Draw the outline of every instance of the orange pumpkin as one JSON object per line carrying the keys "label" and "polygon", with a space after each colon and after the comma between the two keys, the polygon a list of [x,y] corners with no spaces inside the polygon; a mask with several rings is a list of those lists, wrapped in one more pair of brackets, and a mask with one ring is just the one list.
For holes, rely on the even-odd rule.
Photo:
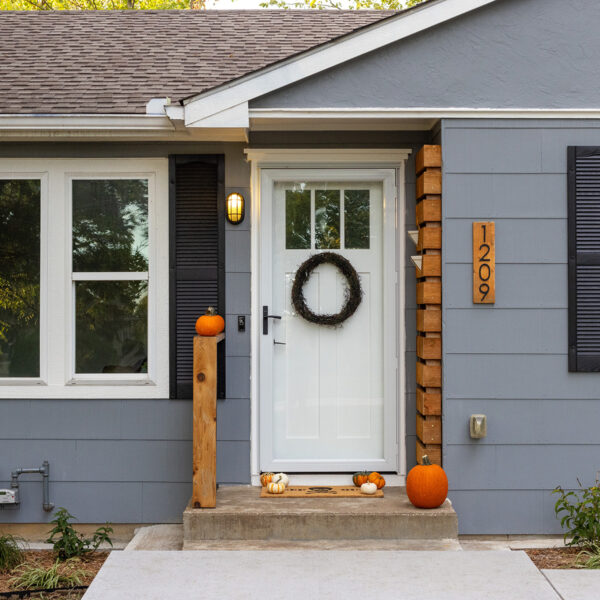
{"label": "orange pumpkin", "polygon": [[260,481],[262,486],[267,486],[267,484],[271,482],[274,476],[274,473],[270,472],[266,472],[268,473],[262,473],[260,477]]}
{"label": "orange pumpkin", "polygon": [[419,508],[436,508],[442,505],[447,497],[448,489],[448,480],[444,471],[440,466],[432,464],[426,454],[422,459],[422,464],[412,468],[407,477],[406,482],[406,491],[409,499],[413,505]]}
{"label": "orange pumpkin", "polygon": [[363,484],[367,482],[368,478],[368,473],[367,471],[363,471],[361,472],[357,472],[353,474],[352,480],[355,486],[360,488]]}
{"label": "orange pumpkin", "polygon": [[377,485],[377,489],[382,489],[385,485],[386,483],[384,478],[377,472],[373,472],[368,475],[367,481],[371,483],[375,483]]}
{"label": "orange pumpkin", "polygon": [[217,335],[223,331],[225,326],[224,320],[221,316],[217,315],[215,309],[212,307],[208,307],[205,314],[197,319],[195,327],[199,336],[213,336]]}

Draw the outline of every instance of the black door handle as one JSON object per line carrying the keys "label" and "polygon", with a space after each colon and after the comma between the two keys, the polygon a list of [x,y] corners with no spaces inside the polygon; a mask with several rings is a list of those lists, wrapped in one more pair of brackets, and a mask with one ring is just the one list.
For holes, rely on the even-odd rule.
{"label": "black door handle", "polygon": [[268,321],[270,318],[275,319],[281,320],[282,317],[278,315],[270,315],[268,314],[269,310],[268,311],[268,306],[264,305],[263,308],[263,335],[268,335],[268,331],[269,321]]}

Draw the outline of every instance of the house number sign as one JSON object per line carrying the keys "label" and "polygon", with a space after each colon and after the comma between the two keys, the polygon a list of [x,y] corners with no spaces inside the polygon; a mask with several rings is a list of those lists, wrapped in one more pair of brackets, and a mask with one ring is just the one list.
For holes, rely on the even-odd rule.
{"label": "house number sign", "polygon": [[477,304],[495,304],[495,222],[473,222],[473,302]]}

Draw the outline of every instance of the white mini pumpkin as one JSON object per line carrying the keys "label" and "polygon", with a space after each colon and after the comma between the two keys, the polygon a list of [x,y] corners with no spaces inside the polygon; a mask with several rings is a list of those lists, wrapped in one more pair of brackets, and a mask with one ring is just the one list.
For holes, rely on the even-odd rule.
{"label": "white mini pumpkin", "polygon": [[272,477],[271,481],[275,483],[282,483],[286,488],[289,484],[289,480],[288,476],[284,473],[277,473]]}
{"label": "white mini pumpkin", "polygon": [[375,483],[367,482],[363,484],[362,484],[360,490],[361,488],[361,493],[369,495],[374,495],[377,491],[377,486]]}
{"label": "white mini pumpkin", "polygon": [[285,486],[283,483],[269,482],[267,485],[267,489],[268,493],[275,494],[282,494],[285,490]]}

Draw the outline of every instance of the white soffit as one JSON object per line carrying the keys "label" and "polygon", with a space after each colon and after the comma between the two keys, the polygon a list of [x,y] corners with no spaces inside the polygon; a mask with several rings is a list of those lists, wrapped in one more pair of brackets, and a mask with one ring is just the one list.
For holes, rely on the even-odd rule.
{"label": "white soffit", "polygon": [[248,102],[252,99],[266,94],[400,40],[497,1],[498,0],[438,0],[411,9],[319,47],[301,54],[300,56],[286,60],[189,99],[185,100],[185,126],[192,126],[211,116]]}

